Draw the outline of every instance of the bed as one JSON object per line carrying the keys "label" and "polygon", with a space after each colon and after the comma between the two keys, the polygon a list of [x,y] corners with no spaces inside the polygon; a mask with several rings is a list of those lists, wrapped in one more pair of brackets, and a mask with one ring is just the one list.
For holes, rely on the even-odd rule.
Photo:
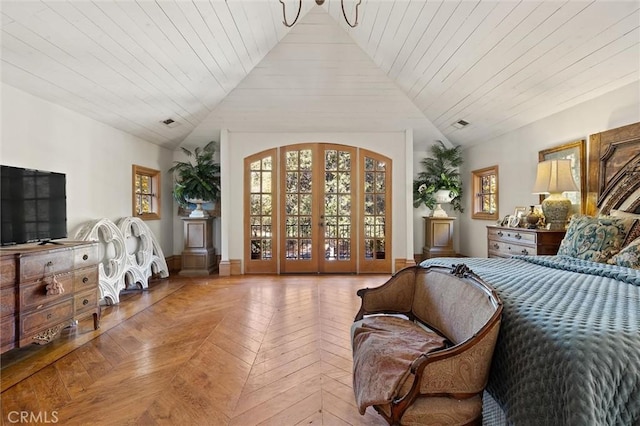
{"label": "bed", "polygon": [[[463,263],[496,289],[504,304],[502,323],[485,394],[484,424],[542,425],[640,425],[640,271],[627,255],[640,247],[640,220],[622,212],[640,213],[640,122],[636,124],[590,136],[588,207],[591,216],[573,219],[558,256],[518,256],[508,259],[490,258],[437,258],[424,261],[423,265],[450,265]],[[614,224],[622,234],[619,245],[610,245],[610,252],[584,252],[584,229],[578,226],[581,220],[585,223]],[[630,218],[623,220],[612,218],[609,214]]]}

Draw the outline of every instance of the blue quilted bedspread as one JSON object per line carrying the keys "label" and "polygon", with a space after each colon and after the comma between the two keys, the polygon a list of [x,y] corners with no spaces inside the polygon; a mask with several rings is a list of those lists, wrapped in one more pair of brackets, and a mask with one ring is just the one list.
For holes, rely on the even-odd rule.
{"label": "blue quilted bedspread", "polygon": [[560,256],[539,256],[506,259],[462,258],[437,258],[424,261],[422,265],[447,265],[464,263],[496,289],[504,304],[502,323],[487,390],[502,407],[511,425],[640,425],[640,271],[611,265],[606,265]]}

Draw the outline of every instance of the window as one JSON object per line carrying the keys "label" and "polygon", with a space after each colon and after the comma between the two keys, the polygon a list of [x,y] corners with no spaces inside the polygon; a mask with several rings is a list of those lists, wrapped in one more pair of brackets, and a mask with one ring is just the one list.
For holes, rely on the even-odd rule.
{"label": "window", "polygon": [[138,217],[144,220],[155,220],[160,219],[160,171],[133,164],[133,216]]}
{"label": "window", "polygon": [[494,220],[498,220],[498,165],[494,166],[472,171],[472,181],[473,185],[472,200],[472,218],[477,219]]}

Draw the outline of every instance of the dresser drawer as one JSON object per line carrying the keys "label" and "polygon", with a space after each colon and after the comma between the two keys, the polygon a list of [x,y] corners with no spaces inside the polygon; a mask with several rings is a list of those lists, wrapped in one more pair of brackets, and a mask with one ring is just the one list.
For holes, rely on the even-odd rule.
{"label": "dresser drawer", "polygon": [[0,259],[0,288],[11,287],[15,286],[16,280],[16,261],[15,256],[11,255],[6,256],[2,256]]}
{"label": "dresser drawer", "polygon": [[89,244],[74,248],[74,268],[84,268],[89,266],[96,265],[99,261],[98,257],[99,253],[98,247],[97,243],[93,244]]}
{"label": "dresser drawer", "polygon": [[509,257],[513,255],[536,255],[536,248],[531,246],[515,244],[507,242],[491,240],[488,242],[490,254],[497,255],[503,257]]}
{"label": "dresser drawer", "polygon": [[25,255],[20,257],[19,264],[20,281],[23,282],[33,281],[42,277],[69,271],[74,267],[74,259],[70,250],[59,250],[40,254]]}
{"label": "dresser drawer", "polygon": [[0,347],[3,352],[12,348],[15,347],[16,333],[15,319],[14,315],[9,317],[3,318],[0,322]]}
{"label": "dresser drawer", "polygon": [[20,331],[21,341],[23,336],[30,336],[38,332],[67,321],[71,323],[73,316],[73,298],[69,297],[59,303],[38,309],[24,315],[20,315]]}
{"label": "dresser drawer", "polygon": [[64,298],[68,298],[73,292],[73,272],[68,272],[68,273],[56,275],[55,277],[59,284],[63,287],[64,291],[63,293],[47,295],[46,288],[48,281],[44,280],[39,280],[32,283],[20,286],[19,295],[20,304],[19,308],[22,313],[27,309],[39,309],[38,306],[50,304]]}
{"label": "dresser drawer", "polygon": [[506,242],[510,242],[534,245],[536,244],[536,233],[528,232],[523,232],[517,229],[502,229],[489,229],[488,234],[489,239],[505,241]]}
{"label": "dresser drawer", "polygon": [[99,274],[98,269],[94,264],[94,266],[86,268],[81,269],[74,271],[73,286],[73,291],[76,292],[80,291],[84,291],[91,288],[97,290],[98,286]]}
{"label": "dresser drawer", "polygon": [[98,305],[98,290],[94,289],[87,292],[80,293],[75,295],[74,298],[75,315],[77,316],[82,313],[86,311],[95,311]]}
{"label": "dresser drawer", "polygon": [[16,293],[15,288],[5,288],[0,290],[0,317],[4,318],[5,316],[14,315],[16,308]]}

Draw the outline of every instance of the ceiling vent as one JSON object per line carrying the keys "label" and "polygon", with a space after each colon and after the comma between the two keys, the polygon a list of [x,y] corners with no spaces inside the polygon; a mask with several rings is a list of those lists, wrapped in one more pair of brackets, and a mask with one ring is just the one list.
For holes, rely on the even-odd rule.
{"label": "ceiling vent", "polygon": [[170,118],[168,118],[159,122],[170,128],[173,128],[178,126],[181,124]]}
{"label": "ceiling vent", "polygon": [[470,123],[464,120],[460,120],[458,121],[453,123],[452,126],[456,128],[461,129],[465,127],[470,124]]}

